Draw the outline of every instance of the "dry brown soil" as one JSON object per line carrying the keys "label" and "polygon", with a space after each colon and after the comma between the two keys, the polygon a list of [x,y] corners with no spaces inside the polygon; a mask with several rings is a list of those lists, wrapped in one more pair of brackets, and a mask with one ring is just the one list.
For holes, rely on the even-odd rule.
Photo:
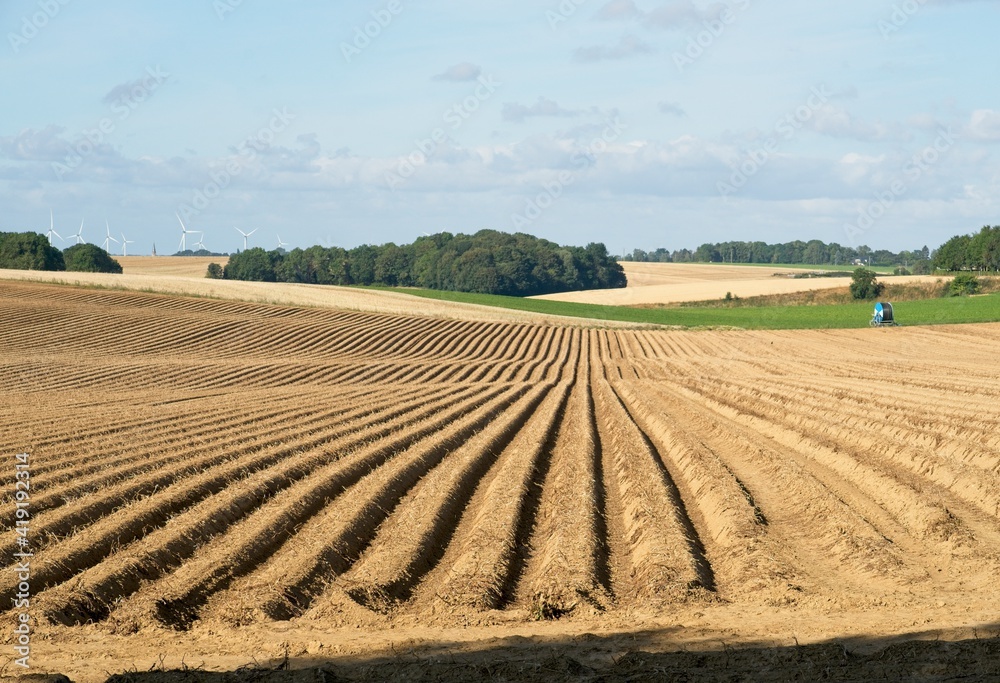
{"label": "dry brown soil", "polygon": [[[77,683],[98,683],[111,675],[185,668],[218,673],[248,666],[291,667],[297,680],[641,680],[685,672],[693,680],[769,680],[867,680],[907,665],[913,678],[997,672],[997,634],[1000,561],[1000,389],[996,382],[1000,325],[786,332],[615,330],[298,307],[0,281],[0,454],[3,465],[0,600],[8,607],[16,593],[15,454],[30,453],[32,672],[64,673]],[[12,663],[16,609],[0,617],[0,679],[24,674]],[[182,672],[175,677],[119,680],[200,680]],[[921,645],[892,645],[915,638],[943,641]]]}

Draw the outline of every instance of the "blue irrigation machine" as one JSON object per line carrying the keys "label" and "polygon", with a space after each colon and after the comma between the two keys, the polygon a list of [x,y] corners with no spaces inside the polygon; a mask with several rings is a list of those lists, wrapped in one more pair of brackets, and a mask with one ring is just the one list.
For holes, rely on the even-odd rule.
{"label": "blue irrigation machine", "polygon": [[873,317],[870,322],[870,326],[875,327],[898,326],[894,318],[893,309],[892,304],[887,302],[879,302],[875,304]]}

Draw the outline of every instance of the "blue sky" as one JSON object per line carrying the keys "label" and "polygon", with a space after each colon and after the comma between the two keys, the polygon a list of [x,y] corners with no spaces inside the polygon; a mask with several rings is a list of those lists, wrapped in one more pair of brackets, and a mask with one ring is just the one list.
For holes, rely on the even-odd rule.
{"label": "blue sky", "polygon": [[611,250],[695,247],[704,241],[814,239],[897,250],[928,246],[1000,221],[1000,57],[994,42],[1000,7],[996,0],[844,0],[838,2],[642,0],[360,1],[349,3],[182,0],[170,3],[64,0],[9,0],[1,5],[0,230],[48,230],[50,209],[64,238],[86,221],[83,238],[102,244],[106,222],[134,242],[129,253],[173,252],[181,236],[175,212],[216,252],[241,247],[239,232],[257,229],[249,244],[274,248],[279,237],[291,246],[408,242],[425,232],[493,229],[528,232],[563,243],[605,242]]}

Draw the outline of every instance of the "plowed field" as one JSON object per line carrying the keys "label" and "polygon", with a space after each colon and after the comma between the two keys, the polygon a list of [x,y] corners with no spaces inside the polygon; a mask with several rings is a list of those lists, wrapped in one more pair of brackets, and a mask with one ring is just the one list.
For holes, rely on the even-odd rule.
{"label": "plowed field", "polygon": [[[388,628],[420,640],[470,627],[477,633],[557,635],[687,626],[677,642],[830,638],[982,625],[995,622],[1000,594],[1000,325],[815,332],[665,332],[462,321],[298,308],[0,282],[0,447],[8,483],[0,492],[2,565],[14,565],[14,454],[30,453],[31,614],[36,623],[33,662],[81,681],[103,680],[102,673],[195,659],[214,669],[285,654],[335,655],[353,630],[352,653],[366,651],[359,632],[384,645]],[[7,608],[18,592],[18,574],[0,571],[0,602]],[[14,611],[3,617],[0,675],[13,640]]]}

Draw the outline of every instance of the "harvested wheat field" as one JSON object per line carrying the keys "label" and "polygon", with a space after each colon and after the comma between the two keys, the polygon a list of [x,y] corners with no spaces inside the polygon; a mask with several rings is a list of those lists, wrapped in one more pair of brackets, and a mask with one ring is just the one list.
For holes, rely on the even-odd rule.
{"label": "harvested wheat field", "polygon": [[[120,259],[123,263],[123,274],[88,273],[81,272],[0,270],[0,280],[46,283],[125,291],[166,293],[186,297],[202,297],[222,300],[374,313],[386,313],[463,320],[565,324],[580,324],[578,319],[480,305],[420,298],[397,292],[351,287],[206,279],[203,274],[210,259],[201,259],[205,263],[197,268],[189,263],[200,259],[171,257],[130,257]],[[633,327],[637,325],[607,321],[598,324],[614,327]],[[202,276],[192,274],[195,269],[202,271]],[[131,265],[133,260],[142,264],[137,267]],[[181,262],[173,266],[163,261]]]}
{"label": "harvested wheat field", "polygon": [[[801,680],[843,671],[873,678],[894,663],[932,673],[949,661],[973,672],[1000,672],[1000,647],[982,639],[1000,631],[1000,389],[996,382],[1000,325],[801,332],[614,330],[316,309],[0,281],[0,449],[6,465],[0,554],[10,566],[19,538],[13,530],[15,455],[30,454],[31,671],[64,673],[77,683],[104,681],[110,674],[186,667],[211,672],[253,665],[290,668],[343,665],[348,680],[642,680],[642,674],[702,671],[701,680],[727,680],[767,669],[771,680]],[[11,657],[17,609],[3,616],[0,677],[20,675]],[[4,606],[19,592],[19,575],[0,571]],[[962,643],[887,647],[917,637]],[[152,674],[149,681],[196,680]]]}
{"label": "harvested wheat field", "polygon": [[[728,294],[742,298],[844,288],[850,284],[850,278],[833,277],[795,278],[791,276],[808,272],[801,269],[761,266],[703,264],[645,263],[621,262],[629,281],[627,288],[567,292],[538,296],[533,298],[580,303],[619,306],[643,306],[705,301],[722,299]],[[940,279],[933,276],[894,276],[889,281],[896,284],[930,283]]]}

